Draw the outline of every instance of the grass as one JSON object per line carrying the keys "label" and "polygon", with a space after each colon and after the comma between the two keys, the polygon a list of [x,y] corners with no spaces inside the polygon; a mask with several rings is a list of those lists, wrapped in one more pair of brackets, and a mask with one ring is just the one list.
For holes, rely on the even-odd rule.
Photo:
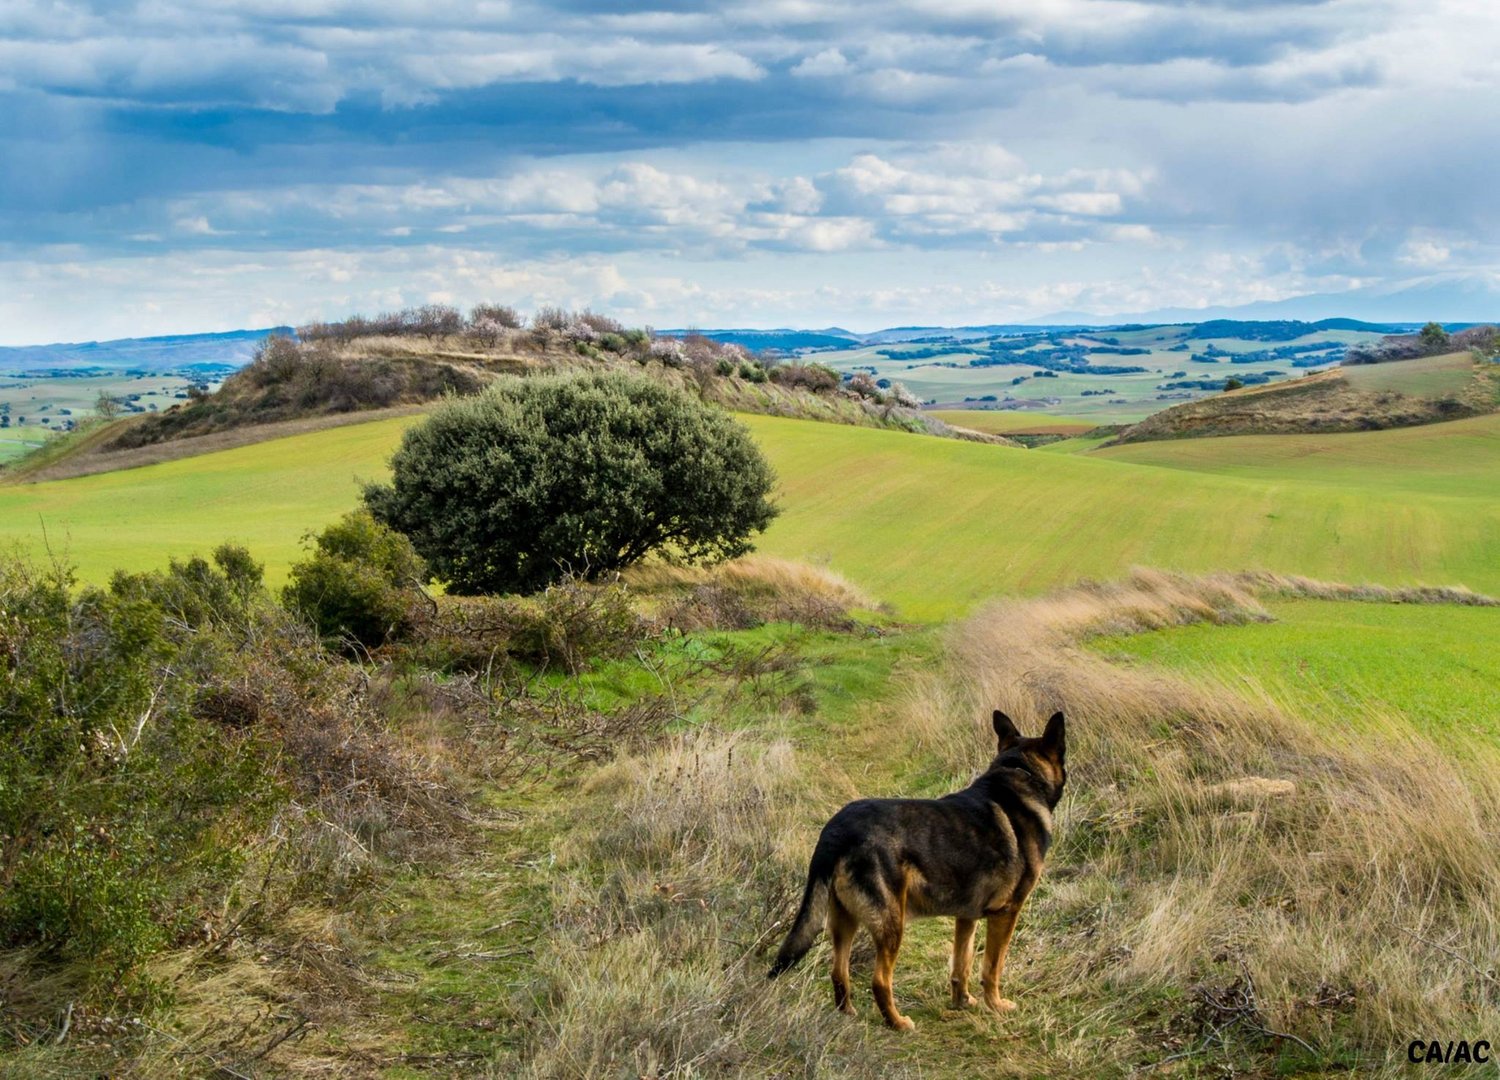
{"label": "grass", "polygon": [[1341,369],[1344,379],[1359,390],[1392,391],[1419,397],[1437,397],[1454,394],[1463,390],[1473,376],[1474,360],[1468,350],[1411,360],[1381,364],[1348,366]]}
{"label": "grass", "polygon": [[[1480,483],[1469,495],[1415,493],[1388,469],[1368,470],[1358,482],[1337,486],[1274,475],[1245,476],[1201,475],[1093,457],[985,447],[876,432],[854,432],[764,418],[747,419],[781,476],[784,511],[761,545],[770,554],[828,564],[912,618],[941,618],[1003,593],[1036,593],[1082,577],[1109,578],[1140,564],[1195,571],[1225,568],[1261,568],[1335,579],[1391,583],[1461,583],[1488,592],[1500,590],[1500,567],[1491,556],[1500,546],[1500,505]],[[1427,472],[1444,449],[1434,440],[1410,466]],[[1381,455],[1388,432],[1364,435],[1370,454]]]}
{"label": "grass", "polygon": [[[1342,465],[1299,467],[1296,443],[1257,470],[1225,454],[1221,473],[1133,461],[1124,455],[1217,449],[1232,440],[1134,447],[1088,455],[1028,451],[884,431],[759,416],[743,417],[779,473],[783,513],[758,545],[768,555],[828,565],[911,619],[944,619],[998,594],[1040,592],[1084,577],[1113,578],[1140,564],[1192,571],[1257,568],[1342,580],[1465,585],[1500,593],[1500,501],[1495,498],[1500,449],[1495,417],[1418,429],[1327,437]],[[36,550],[44,528],[53,550],[67,550],[85,579],[102,580],[116,568],[143,569],[232,539],[248,545],[278,583],[300,553],[300,538],[356,504],[360,480],[378,479],[409,417],[333,429],[131,470],[39,484],[0,487],[0,537]]]}
{"label": "grass", "polygon": [[1500,609],[1421,605],[1293,600],[1269,604],[1275,622],[1225,627],[1197,626],[1169,629],[1097,643],[1108,654],[1200,677],[1246,681],[1298,711],[1333,727],[1362,723],[1370,709],[1405,717],[1415,728],[1463,745],[1477,738],[1493,743],[1500,741],[1500,719],[1492,705],[1500,694]]}
{"label": "grass", "polygon": [[226,539],[245,544],[268,565],[268,577],[279,582],[300,552],[300,536],[327,523],[356,504],[360,481],[380,479],[385,473],[385,463],[410,417],[328,430],[136,469],[31,485],[0,486],[0,538],[37,551],[44,538],[54,552],[68,556],[84,580],[103,581],[115,570],[161,567],[169,557],[206,552]]}
{"label": "grass", "polygon": [[1493,415],[1372,433],[1224,436],[1219,438],[1144,442],[1100,450],[1094,455],[1100,459],[1279,484],[1313,485],[1492,500],[1500,499],[1500,416]]}
{"label": "grass", "polygon": [[949,423],[989,433],[1004,434],[1053,434],[1069,436],[1081,435],[1099,425],[1097,421],[1086,418],[1063,416],[1026,411],[979,409],[952,409],[948,410],[929,410],[931,414]]}
{"label": "grass", "polygon": [[24,437],[8,434],[0,437],[0,464],[17,459],[31,452],[42,445],[45,440],[45,435],[33,437],[29,436]]}

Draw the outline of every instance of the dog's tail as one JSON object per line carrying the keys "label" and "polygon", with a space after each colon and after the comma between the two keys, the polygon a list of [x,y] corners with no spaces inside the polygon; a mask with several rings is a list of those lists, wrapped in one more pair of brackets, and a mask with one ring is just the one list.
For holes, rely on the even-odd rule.
{"label": "dog's tail", "polygon": [[[796,964],[812,947],[824,922],[835,859],[821,858],[826,852],[816,850],[809,869],[808,881],[795,920],[768,973],[768,977],[773,979]],[[820,843],[819,850],[825,846]]]}

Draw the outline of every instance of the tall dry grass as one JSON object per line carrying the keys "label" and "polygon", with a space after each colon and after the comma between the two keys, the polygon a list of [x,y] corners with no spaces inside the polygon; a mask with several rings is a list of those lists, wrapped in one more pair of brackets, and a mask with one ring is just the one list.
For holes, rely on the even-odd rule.
{"label": "tall dry grass", "polygon": [[[1317,583],[1235,577],[1188,578],[1140,571],[1123,584],[1075,588],[1044,599],[995,604],[954,631],[951,668],[915,686],[906,711],[916,744],[939,756],[956,779],[972,773],[991,707],[1034,718],[1062,708],[1069,715],[1069,790],[1059,814],[1058,842],[1030,915],[1046,929],[1037,987],[1044,996],[1098,1001],[1101,1021],[1137,1000],[1182,1000],[1182,1017],[1162,1021],[1163,1045],[1220,1051],[1215,1026],[1235,1022],[1237,1046],[1264,1052],[1283,1047],[1305,1065],[1346,1063],[1399,1072],[1409,1039],[1477,1037],[1500,1028],[1493,960],[1500,950],[1500,845],[1500,789],[1494,752],[1478,746],[1469,760],[1456,761],[1397,717],[1368,713],[1356,725],[1333,704],[1315,716],[1295,715],[1250,686],[1187,681],[1147,670],[1122,668],[1079,647],[1080,638],[1097,632],[1126,633],[1197,621],[1234,622],[1265,617],[1252,589],[1348,595],[1352,590]],[[1235,1019],[1224,1003],[1231,987],[1240,1002],[1253,992],[1254,1012]],[[1072,1051],[1086,1060],[1086,1039]]]}
{"label": "tall dry grass", "polygon": [[764,976],[763,952],[777,935],[801,885],[806,841],[786,827],[787,808],[806,795],[807,777],[786,742],[760,743],[742,736],[701,732],[607,765],[586,782],[583,795],[610,810],[560,848],[552,892],[555,923],[541,967],[549,974],[539,993],[548,1001],[520,1065],[508,1063],[497,1074],[542,1077],[906,1076],[884,1058],[869,1027],[849,1024],[828,1006],[824,983],[771,986]]}
{"label": "tall dry grass", "polygon": [[[890,710],[873,712],[840,761],[815,760],[770,734],[699,732],[601,767],[577,791],[575,826],[558,848],[550,899],[555,921],[541,950],[534,1022],[521,1056],[496,1072],[578,1077],[1010,1075],[1018,1076],[1249,1075],[1343,1071],[1398,1075],[1410,1039],[1480,1037],[1500,1029],[1492,960],[1500,946],[1499,786],[1491,753],[1456,763],[1397,717],[1365,715],[1349,726],[1336,710],[1297,716],[1249,685],[1186,681],[1144,668],[1121,668],[1080,646],[1086,637],[1201,622],[1232,623],[1268,618],[1258,594],[1354,596],[1359,591],[1312,581],[1224,575],[1196,579],[1141,570],[1128,580],[993,605],[951,631],[947,662],[913,679]],[[1007,978],[1021,1009],[1005,1018],[945,1011],[946,983],[931,954],[945,932],[913,930],[903,955],[897,991],[924,1019],[906,1040],[831,1010],[824,945],[794,974],[769,984],[761,972],[795,905],[817,821],[851,793],[933,795],[965,785],[987,760],[993,707],[1034,722],[1059,707],[1069,714],[1069,782],[1046,875],[1021,920]],[[929,791],[891,791],[880,775],[936,776]]]}

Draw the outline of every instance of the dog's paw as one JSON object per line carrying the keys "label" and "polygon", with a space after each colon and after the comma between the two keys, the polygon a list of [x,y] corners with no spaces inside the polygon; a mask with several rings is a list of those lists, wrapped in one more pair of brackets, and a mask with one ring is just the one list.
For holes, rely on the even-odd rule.
{"label": "dog's paw", "polygon": [[887,1022],[895,1031],[906,1032],[914,1031],[916,1025],[909,1017],[903,1016],[899,1016],[893,1020]]}
{"label": "dog's paw", "polygon": [[966,994],[961,998],[955,997],[953,1001],[953,1008],[960,1009],[972,1007],[978,1005],[978,1000],[971,994]]}
{"label": "dog's paw", "polygon": [[986,1004],[990,1009],[998,1014],[1004,1014],[1015,1010],[1017,1006],[1013,1000],[997,997],[992,999],[987,999]]}

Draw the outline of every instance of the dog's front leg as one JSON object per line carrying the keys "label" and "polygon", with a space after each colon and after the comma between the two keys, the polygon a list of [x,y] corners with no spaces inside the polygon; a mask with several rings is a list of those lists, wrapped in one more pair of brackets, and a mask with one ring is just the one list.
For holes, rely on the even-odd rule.
{"label": "dog's front leg", "polygon": [[988,918],[982,970],[982,982],[985,1004],[994,1011],[1001,1013],[1016,1009],[1016,1004],[1012,1001],[1001,997],[999,991],[1000,983],[1009,946],[1019,914],[1020,904],[1012,902]]}
{"label": "dog's front leg", "polygon": [[957,1009],[976,1004],[976,999],[968,993],[968,981],[973,958],[977,919],[960,918],[956,919],[950,978],[953,1007]]}

